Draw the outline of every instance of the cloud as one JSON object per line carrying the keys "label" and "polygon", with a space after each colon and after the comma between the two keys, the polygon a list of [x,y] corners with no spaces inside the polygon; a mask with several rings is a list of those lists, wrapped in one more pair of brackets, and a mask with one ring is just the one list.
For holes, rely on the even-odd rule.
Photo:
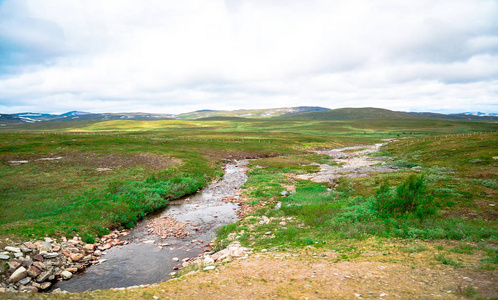
{"label": "cloud", "polygon": [[357,106],[372,106],[407,110],[498,111],[496,83],[498,79],[498,2],[490,0],[395,1],[391,0],[311,1],[249,1],[227,0],[202,1],[198,0],[174,1],[147,0],[139,2],[128,0],[87,1],[37,0],[5,0],[0,6],[0,110],[4,112],[32,111],[61,112],[73,109],[110,112],[139,110],[174,113],[203,108],[220,109],[255,108],[306,105],[320,105],[330,107]]}

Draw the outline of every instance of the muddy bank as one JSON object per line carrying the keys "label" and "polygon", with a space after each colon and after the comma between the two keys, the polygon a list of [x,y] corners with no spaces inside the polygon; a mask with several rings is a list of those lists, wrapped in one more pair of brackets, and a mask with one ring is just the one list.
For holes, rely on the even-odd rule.
{"label": "muddy bank", "polygon": [[[238,197],[239,188],[247,180],[246,171],[247,159],[225,166],[225,174],[221,181],[212,184],[193,196],[171,202],[165,210],[143,220],[125,236],[120,238],[126,240],[128,244],[111,248],[104,253],[105,260],[102,264],[90,267],[83,274],[74,276],[71,280],[57,284],[55,288],[71,292],[80,292],[90,290],[116,288],[155,283],[169,279],[172,273],[185,263],[203,255],[208,244],[215,236],[215,230],[224,225],[237,221],[236,211],[239,204],[229,203],[222,199],[229,197]],[[171,226],[179,229],[174,231],[167,231]]]}

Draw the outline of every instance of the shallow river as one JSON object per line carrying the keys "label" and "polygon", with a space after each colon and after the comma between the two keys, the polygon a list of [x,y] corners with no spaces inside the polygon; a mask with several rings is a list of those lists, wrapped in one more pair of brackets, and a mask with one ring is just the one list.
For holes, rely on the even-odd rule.
{"label": "shallow river", "polygon": [[[163,211],[148,217],[138,223],[136,227],[131,230],[129,235],[125,237],[130,243],[125,245],[112,248],[102,257],[107,260],[99,265],[91,266],[82,275],[76,275],[70,280],[58,283],[54,288],[58,288],[71,292],[124,287],[161,282],[169,279],[174,267],[180,264],[184,258],[196,257],[203,252],[203,246],[214,238],[216,229],[224,225],[237,221],[236,211],[239,207],[235,204],[223,202],[224,197],[235,197],[241,186],[247,179],[245,172],[247,161],[240,161],[233,164],[228,164],[225,169],[226,172],[222,180],[212,184],[193,196],[171,202]],[[180,239],[173,237],[162,239],[157,235],[148,233],[146,226],[154,219],[166,215],[172,216],[178,221],[188,223],[187,229],[190,235]],[[201,228],[194,231],[194,225]],[[172,261],[175,256],[180,261]]]}

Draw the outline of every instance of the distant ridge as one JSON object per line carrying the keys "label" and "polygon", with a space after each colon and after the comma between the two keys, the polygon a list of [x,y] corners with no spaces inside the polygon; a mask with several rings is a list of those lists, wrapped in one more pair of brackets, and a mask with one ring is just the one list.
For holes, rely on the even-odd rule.
{"label": "distant ridge", "polygon": [[215,110],[205,109],[177,115],[171,114],[159,114],[138,112],[122,113],[92,113],[80,111],[72,111],[58,115],[59,114],[48,114],[32,112],[28,112],[12,114],[0,114],[0,126],[4,127],[17,124],[45,122],[70,121],[91,121],[114,120],[196,120],[209,121],[232,120],[275,119],[310,120],[345,120],[368,119],[430,119],[453,120],[465,120],[489,122],[494,122],[498,121],[498,116],[494,113],[468,112],[457,114],[442,114],[427,112],[407,112],[393,111],[386,109],[369,107],[365,108],[348,108],[330,109],[322,107],[308,106],[301,106],[297,107],[288,107],[267,109],[241,110],[225,111],[227,110]]}
{"label": "distant ridge", "polygon": [[280,118],[300,120],[346,120],[369,119],[430,119],[461,120],[497,121],[498,117],[494,116],[479,116],[456,114],[452,114],[448,115],[435,113],[429,113],[425,112],[421,113],[416,113],[393,111],[387,109],[367,107],[368,108],[342,108],[329,110],[325,111],[305,113],[293,116],[291,115],[281,116]]}
{"label": "distant ridge", "polygon": [[183,119],[196,119],[214,117],[227,117],[250,118],[269,118],[281,116],[286,115],[295,115],[310,112],[321,111],[325,111],[330,109],[322,107],[306,106],[300,106],[298,107],[289,107],[266,109],[250,109],[252,110],[245,109],[229,111],[219,110],[210,110],[206,109],[177,115],[178,118]]}

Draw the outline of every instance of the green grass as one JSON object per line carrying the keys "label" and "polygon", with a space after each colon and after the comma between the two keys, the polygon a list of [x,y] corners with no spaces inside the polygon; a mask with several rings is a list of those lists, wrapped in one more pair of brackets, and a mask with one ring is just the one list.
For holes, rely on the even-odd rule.
{"label": "green grass", "polygon": [[[228,159],[255,158],[245,188],[254,205],[264,205],[255,214],[265,214],[279,218],[293,217],[285,230],[277,222],[258,227],[258,231],[275,230],[276,244],[292,243],[302,245],[327,241],[332,236],[356,238],[372,235],[428,238],[483,239],[488,240],[496,238],[494,223],[478,218],[461,221],[461,216],[447,208],[452,201],[452,208],[480,210],[473,206],[474,201],[496,191],[493,147],[496,134],[446,137],[443,145],[438,137],[444,134],[460,134],[481,131],[497,131],[497,124],[432,120],[381,120],[303,121],[288,119],[269,119],[247,120],[230,119],[201,121],[123,121],[38,123],[0,129],[0,237],[34,238],[38,237],[79,234],[89,240],[115,227],[131,227],[146,214],[165,206],[169,200],[194,192],[222,174],[220,166]],[[341,181],[336,191],[330,191],[321,185],[303,181],[294,182],[282,173],[314,173],[319,169],[310,163],[336,164],[324,155],[312,154],[310,150],[374,143],[386,138],[409,137],[410,143],[402,141],[390,145],[383,151],[392,156],[400,167],[409,167],[413,164],[429,168],[427,182],[441,208],[438,214],[425,221],[423,229],[414,218],[382,220],[372,212],[373,194],[386,176]],[[409,173],[387,175],[392,186],[399,185]],[[286,198],[280,196],[286,185],[296,185],[297,192]],[[264,245],[267,238],[251,236],[247,232],[242,238]],[[8,163],[13,160],[30,160],[28,164],[12,166]],[[278,201],[283,201],[282,210],[270,209]],[[112,172],[96,172],[97,167],[110,167]],[[62,160],[46,161],[37,159],[59,156]]]}

